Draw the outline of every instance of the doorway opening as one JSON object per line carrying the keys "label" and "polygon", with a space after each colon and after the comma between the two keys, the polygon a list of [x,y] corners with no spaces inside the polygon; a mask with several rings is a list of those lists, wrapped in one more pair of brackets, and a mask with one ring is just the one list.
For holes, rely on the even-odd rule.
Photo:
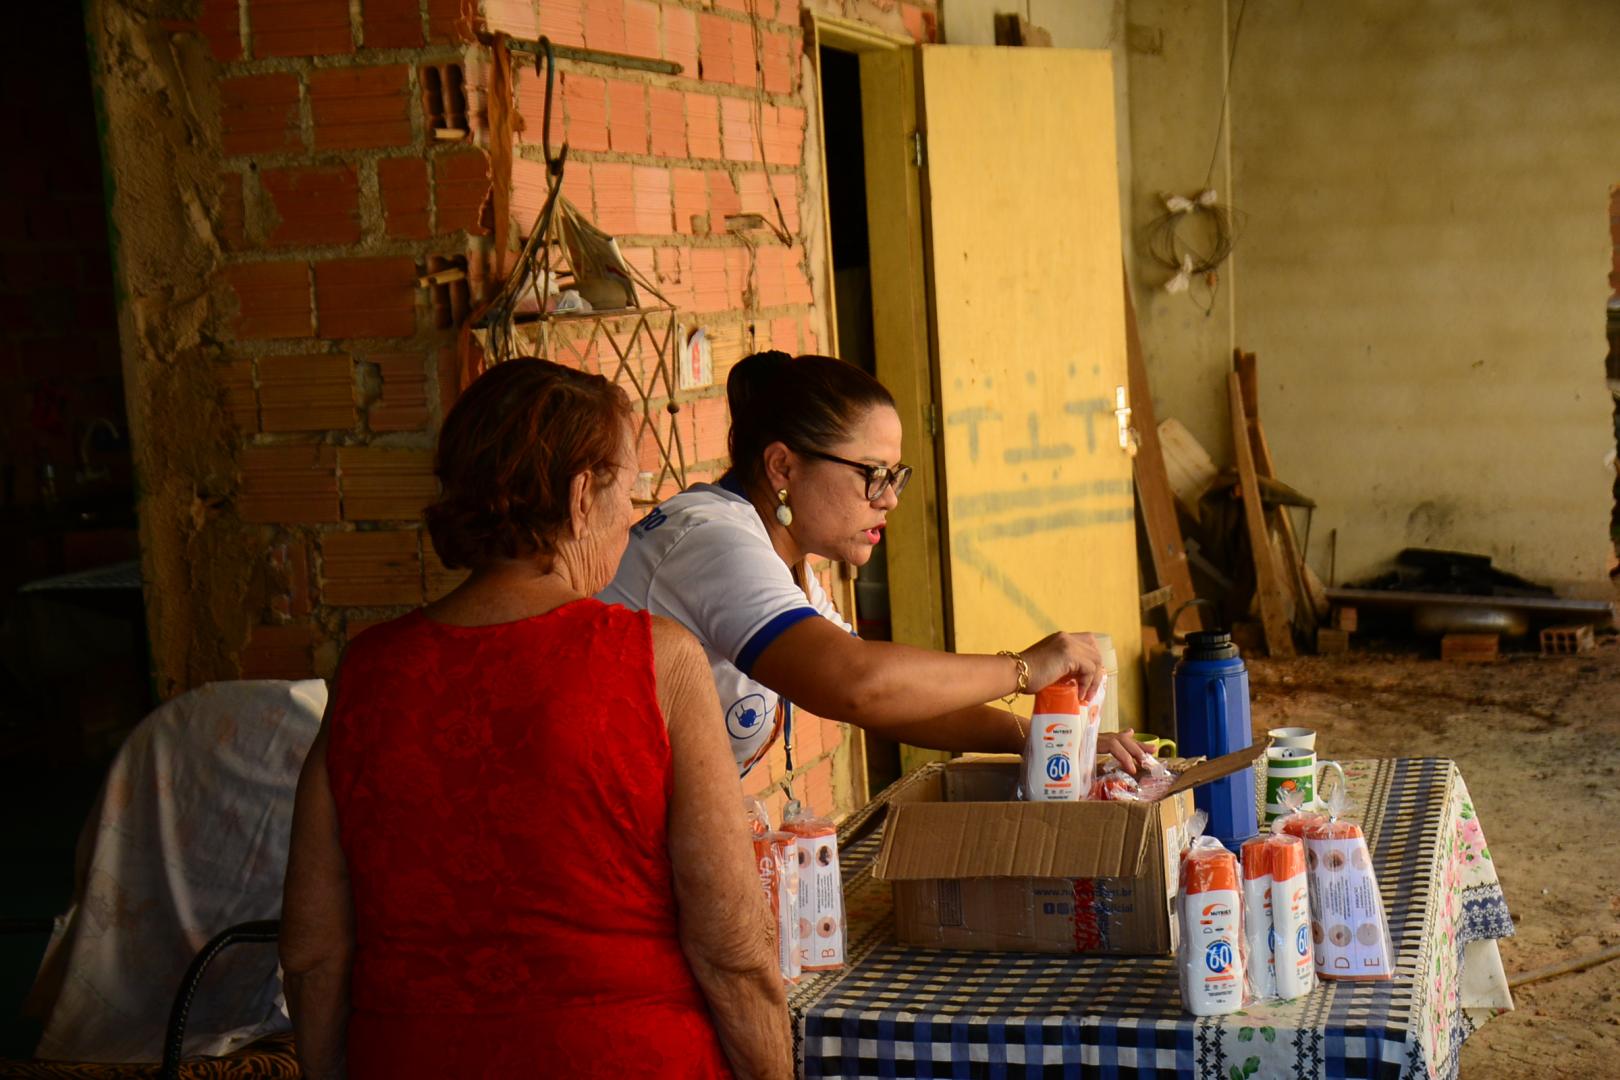
{"label": "doorway opening", "polygon": [[1610,525],[1611,545],[1610,578],[1620,583],[1620,183],[1611,187],[1609,206],[1613,259],[1610,276],[1611,294],[1606,306],[1606,327],[1609,348],[1606,363],[1606,376],[1613,403],[1613,426],[1616,446],[1610,460],[1615,473]]}
{"label": "doorway opening", "polygon": [[[818,52],[822,114],[824,119],[824,162],[838,341],[841,358],[875,376],[877,368],[873,318],[871,264],[867,209],[866,169],[859,55],[823,45]],[[866,640],[893,640],[888,587],[888,544],[879,544],[868,564],[860,569],[855,583],[857,631]],[[865,733],[869,790],[879,791],[901,775],[899,744]]]}

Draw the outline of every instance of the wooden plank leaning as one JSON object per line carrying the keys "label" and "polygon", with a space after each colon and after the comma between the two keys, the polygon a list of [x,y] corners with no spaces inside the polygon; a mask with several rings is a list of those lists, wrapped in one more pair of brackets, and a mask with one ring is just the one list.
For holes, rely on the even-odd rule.
{"label": "wooden plank leaning", "polygon": [[[1141,340],[1128,278],[1123,275],[1128,379],[1132,415],[1139,442],[1133,462],[1136,487],[1151,553],[1156,585],[1172,590],[1168,613],[1171,618],[1196,598],[1161,444]],[[1199,607],[1186,607],[1180,622],[1190,631],[1204,627]]]}
{"label": "wooden plank leaning", "polygon": [[1261,500],[1252,445],[1249,438],[1243,390],[1239,375],[1234,371],[1228,375],[1228,384],[1235,460],[1238,473],[1244,516],[1254,563],[1257,595],[1267,649],[1272,657],[1290,657],[1295,655],[1291,626],[1287,617],[1283,581],[1275,564]]}

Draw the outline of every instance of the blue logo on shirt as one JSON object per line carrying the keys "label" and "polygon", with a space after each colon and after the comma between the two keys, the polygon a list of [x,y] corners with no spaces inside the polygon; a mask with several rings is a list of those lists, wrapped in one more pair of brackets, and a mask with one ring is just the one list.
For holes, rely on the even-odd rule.
{"label": "blue logo on shirt", "polygon": [[764,696],[756,693],[745,696],[734,703],[727,712],[726,720],[728,731],[734,739],[745,740],[756,734],[765,720],[766,704]]}
{"label": "blue logo on shirt", "polygon": [[642,532],[651,532],[668,521],[668,516],[661,507],[655,509],[639,522],[635,528]]}

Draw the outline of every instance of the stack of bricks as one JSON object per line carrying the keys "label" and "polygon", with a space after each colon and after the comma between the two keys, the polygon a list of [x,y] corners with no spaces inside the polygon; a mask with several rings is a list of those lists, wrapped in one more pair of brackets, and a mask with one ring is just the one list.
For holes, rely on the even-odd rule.
{"label": "stack of bricks", "polygon": [[[460,579],[439,564],[419,518],[437,490],[430,463],[434,434],[458,389],[457,331],[506,264],[493,250],[487,80],[493,34],[676,63],[675,76],[580,60],[560,62],[552,116],[552,142],[569,144],[563,195],[618,241],[627,261],[675,308],[684,327],[702,327],[713,345],[713,383],[680,392],[673,422],[689,482],[713,478],[725,465],[727,370],[755,349],[821,350],[826,316],[816,304],[803,210],[820,196],[807,189],[804,47],[799,0],[201,0],[197,19],[168,28],[203,38],[216,63],[218,119],[220,197],[212,221],[223,253],[214,295],[222,397],[241,438],[235,509],[262,554],[250,637],[239,658],[243,677],[330,676],[344,642],[366,627],[441,595]],[[516,118],[511,197],[513,246],[531,228],[545,194],[543,83],[523,53],[514,53]],[[796,792],[813,806],[831,810],[840,726],[806,716],[797,730]],[[856,0],[854,13],[932,41],[937,4]],[[779,750],[750,783],[776,793],[785,771]],[[445,268],[466,268],[466,281],[424,286],[418,278]],[[643,467],[656,472],[657,451],[643,444]],[[602,366],[601,349],[575,359]]]}

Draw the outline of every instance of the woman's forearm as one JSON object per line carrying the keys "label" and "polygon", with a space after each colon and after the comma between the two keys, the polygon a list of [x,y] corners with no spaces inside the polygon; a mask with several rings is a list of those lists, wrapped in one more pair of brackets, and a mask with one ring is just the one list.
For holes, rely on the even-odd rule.
{"label": "woman's forearm", "polygon": [[284,991],[293,1024],[297,1051],[304,1075],[309,1080],[342,1080],[346,1075],[346,1032],[349,1009],[349,963],[335,964],[302,973],[286,972],[284,976]]}
{"label": "woman's forearm", "polygon": [[792,1074],[792,1049],[785,993],[774,959],[766,965],[751,963],[741,970],[729,964],[709,962],[692,941],[685,948],[694,973],[708,1003],[720,1042],[735,1075],[741,1080],[788,1080]]}

